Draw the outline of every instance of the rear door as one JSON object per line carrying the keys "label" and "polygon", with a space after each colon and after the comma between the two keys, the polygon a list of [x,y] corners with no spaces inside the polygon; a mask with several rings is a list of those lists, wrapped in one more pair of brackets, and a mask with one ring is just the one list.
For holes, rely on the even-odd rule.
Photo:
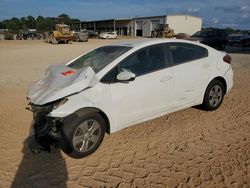
{"label": "rear door", "polygon": [[211,71],[211,65],[208,59],[208,53],[207,49],[194,44],[186,43],[176,42],[174,43],[168,43],[167,45],[170,52],[171,57],[173,66],[174,82],[175,87],[173,91],[175,95],[175,103],[176,107],[178,107],[189,104],[198,99],[203,91],[205,86],[205,84]]}

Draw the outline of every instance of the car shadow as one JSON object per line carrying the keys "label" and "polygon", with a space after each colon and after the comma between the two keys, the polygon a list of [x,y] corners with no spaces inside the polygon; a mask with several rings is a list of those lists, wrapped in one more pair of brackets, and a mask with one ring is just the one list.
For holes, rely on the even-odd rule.
{"label": "car shadow", "polygon": [[34,155],[29,149],[28,144],[28,137],[24,142],[23,151],[23,157],[21,162],[15,175],[11,188],[30,187],[30,188],[37,187],[35,188],[55,187],[66,188],[66,182],[68,178],[68,175],[65,161],[61,154],[60,150],[56,150],[55,152],[51,153],[42,153]]}

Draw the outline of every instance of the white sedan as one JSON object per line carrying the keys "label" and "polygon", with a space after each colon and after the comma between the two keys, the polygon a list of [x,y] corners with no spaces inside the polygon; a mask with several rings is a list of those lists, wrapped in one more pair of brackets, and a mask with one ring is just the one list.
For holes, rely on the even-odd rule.
{"label": "white sedan", "polygon": [[30,143],[31,150],[35,153],[45,150],[49,151],[52,146],[59,143],[62,150],[70,156],[76,158],[84,157],[94,152],[100,145],[105,134],[113,133],[127,127],[196,105],[202,105],[205,110],[215,110],[222,104],[224,96],[233,87],[233,73],[231,65],[231,57],[225,53],[216,50],[203,44],[184,40],[166,39],[145,39],[125,41],[97,48],[65,64],[56,65],[49,67],[43,79],[38,82],[30,88],[27,95],[34,115],[34,125],[35,135]]}
{"label": "white sedan", "polygon": [[116,32],[104,32],[102,33],[98,36],[102,39],[116,39],[118,36]]}

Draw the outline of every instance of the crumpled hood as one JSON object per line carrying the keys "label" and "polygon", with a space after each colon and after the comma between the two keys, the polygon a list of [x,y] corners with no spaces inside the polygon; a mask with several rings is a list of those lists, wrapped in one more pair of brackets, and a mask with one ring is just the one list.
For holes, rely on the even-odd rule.
{"label": "crumpled hood", "polygon": [[95,73],[91,67],[87,67],[80,69],[76,70],[69,67],[65,66],[65,64],[61,64],[57,65],[53,65],[48,68],[43,78],[39,81],[30,86],[27,93],[27,98],[34,104],[39,105],[43,105],[47,103],[55,101],[64,97],[81,91],[88,87],[94,86],[98,81],[97,77],[96,77]]}

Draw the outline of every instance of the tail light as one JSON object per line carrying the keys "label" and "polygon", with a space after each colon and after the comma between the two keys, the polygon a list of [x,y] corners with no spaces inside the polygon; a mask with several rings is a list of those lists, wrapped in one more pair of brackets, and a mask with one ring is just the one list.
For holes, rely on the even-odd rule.
{"label": "tail light", "polygon": [[223,57],[223,61],[229,64],[231,64],[232,59],[231,56],[229,56],[228,54]]}

